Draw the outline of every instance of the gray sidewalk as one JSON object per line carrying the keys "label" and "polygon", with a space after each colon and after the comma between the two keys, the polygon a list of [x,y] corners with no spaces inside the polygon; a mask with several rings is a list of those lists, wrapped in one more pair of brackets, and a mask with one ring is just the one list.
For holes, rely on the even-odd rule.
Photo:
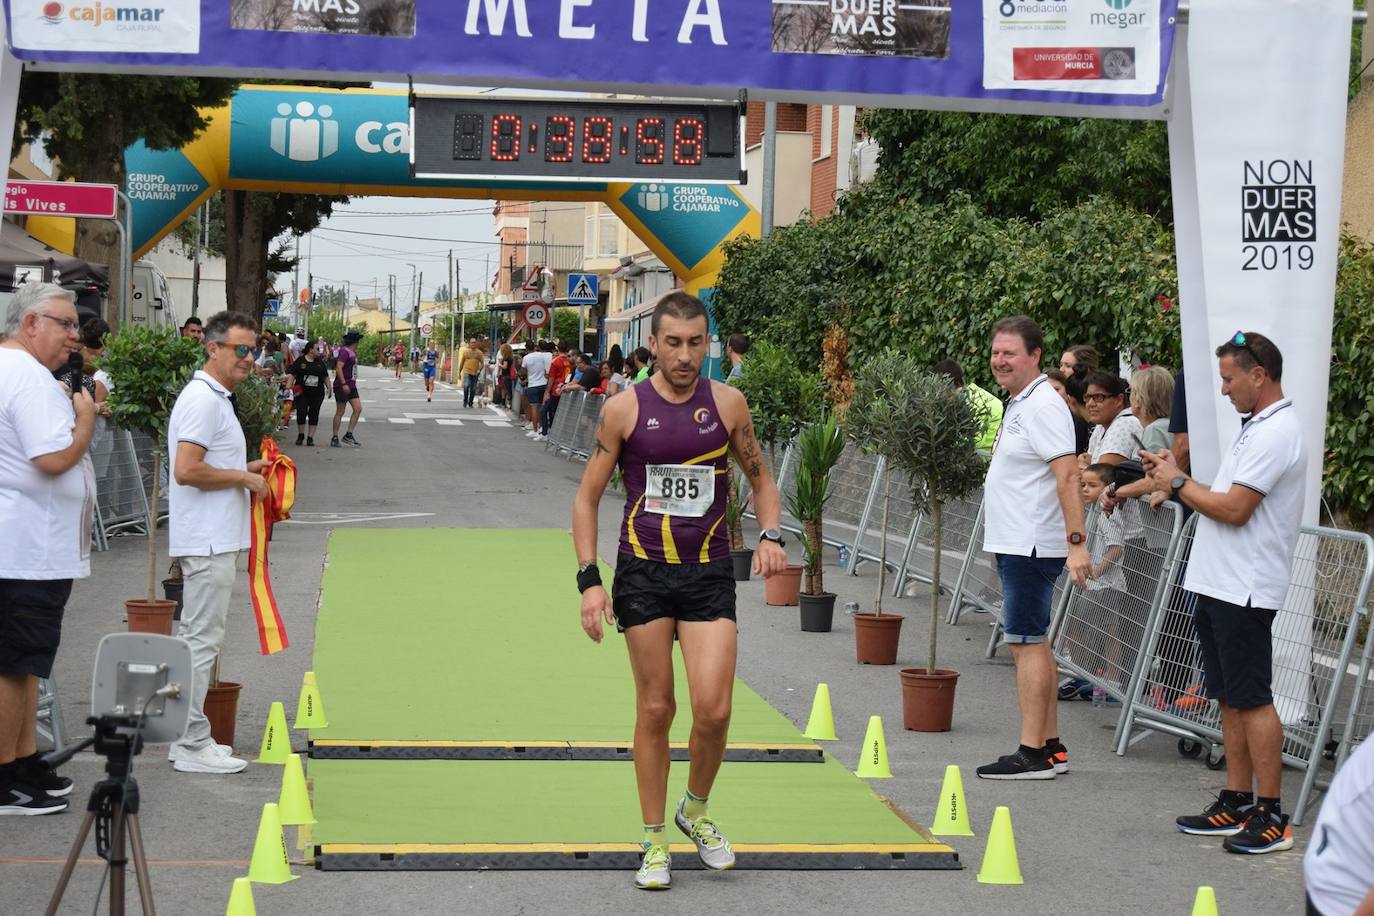
{"label": "gray sidewalk", "polygon": [[[953,732],[931,736],[903,731],[897,669],[857,666],[851,622],[838,611],[832,634],[801,633],[796,608],[766,607],[761,581],[739,586],[740,674],[763,697],[804,726],[817,682],[830,683],[840,741],[826,748],[852,769],[869,715],[882,715],[894,779],[873,781],[873,788],[924,824],[931,819],[946,764],[960,765],[976,837],[953,840],[967,869],[959,873],[797,872],[681,873],[670,894],[646,895],[632,889],[629,874],[553,872],[323,873],[298,865],[300,879],[282,887],[254,886],[258,913],[603,913],[624,911],[877,912],[1076,914],[1189,913],[1197,885],[1214,885],[1222,913],[1302,913],[1301,857],[1309,831],[1299,828],[1294,851],[1254,858],[1226,854],[1218,841],[1185,836],[1172,827],[1175,815],[1200,811],[1224,777],[1178,755],[1173,738],[1154,735],[1121,759],[1109,748],[1117,713],[1080,702],[1060,704],[1061,731],[1070,753],[1072,773],[1045,783],[988,783],[974,778],[974,768],[1014,749],[1017,732],[1014,673],[1008,656],[985,661],[988,617],[967,613],[956,628],[941,624],[940,664],[961,670]],[[292,646],[271,659],[260,656],[244,574],[240,574],[222,665],[222,677],[243,683],[236,750],[255,757],[269,703],[280,699],[292,716],[302,673],[310,668],[314,618],[329,531],[336,524],[388,527],[567,527],[582,465],[548,455],[515,427],[386,422],[405,413],[461,415],[461,393],[441,386],[433,404],[424,404],[421,381],[362,371],[368,421],[357,428],[362,449],[284,448],[300,466],[296,521],[278,526],[270,549],[274,584]],[[233,878],[246,872],[262,803],[275,800],[281,768],[256,765],[234,777],[174,773],[161,747],[149,747],[134,768],[143,793],[143,826],[160,913],[222,914]],[[143,538],[123,537],[93,559],[93,575],[73,590],[56,671],[71,736],[84,735],[93,654],[102,634],[122,630],[122,600],[139,596],[145,573]],[[0,914],[42,913],[101,763],[86,752],[66,768],[77,784],[68,814],[34,818],[0,818]],[[993,807],[1010,806],[1025,886],[981,886],[975,879]],[[907,615],[898,666],[924,662],[927,596],[884,600],[885,608]],[[404,568],[375,570],[395,583],[396,606],[376,609],[380,618],[402,613],[409,579],[446,573],[446,558],[436,552]],[[88,843],[62,913],[90,913],[101,870]],[[512,571],[509,606],[482,609],[489,613],[518,613],[522,577],[543,574],[568,581],[567,614],[578,614],[571,542],[566,567]],[[877,577],[872,563],[852,579],[835,567],[831,551],[825,583],[845,600],[871,605]],[[601,511],[601,554],[613,559],[621,514],[617,494],[608,494]],[[1300,773],[1285,773],[1285,800],[1296,798]],[[332,406],[325,406],[320,442],[325,445]],[[360,672],[365,677],[400,677],[402,672]],[[714,811],[728,834],[730,812]],[[626,840],[637,838],[638,824],[626,824]],[[130,913],[138,905],[130,875]]]}

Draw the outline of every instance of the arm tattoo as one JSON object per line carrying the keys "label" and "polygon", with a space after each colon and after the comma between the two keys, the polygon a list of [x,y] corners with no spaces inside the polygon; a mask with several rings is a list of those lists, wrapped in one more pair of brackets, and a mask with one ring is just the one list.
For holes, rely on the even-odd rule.
{"label": "arm tattoo", "polygon": [[595,439],[595,447],[596,453],[600,454],[601,453],[610,454],[610,449],[604,445],[599,436]]}
{"label": "arm tattoo", "polygon": [[758,460],[753,460],[748,467],[748,473],[751,480],[756,479],[762,474],[762,466]]}

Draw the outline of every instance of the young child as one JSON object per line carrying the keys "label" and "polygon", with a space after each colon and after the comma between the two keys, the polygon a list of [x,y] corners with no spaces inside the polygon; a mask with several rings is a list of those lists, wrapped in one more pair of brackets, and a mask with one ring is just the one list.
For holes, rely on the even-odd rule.
{"label": "young child", "polygon": [[[1138,646],[1124,646],[1122,635],[1122,620],[1132,607],[1122,562],[1126,534],[1124,512],[1115,512],[1110,515],[1099,512],[1089,546],[1092,568],[1086,585],[1087,613],[1094,652],[1108,681],[1123,689],[1130,676]],[[1096,505],[1102,493],[1114,481],[1114,467],[1099,462],[1081,470],[1081,494],[1086,512]]]}

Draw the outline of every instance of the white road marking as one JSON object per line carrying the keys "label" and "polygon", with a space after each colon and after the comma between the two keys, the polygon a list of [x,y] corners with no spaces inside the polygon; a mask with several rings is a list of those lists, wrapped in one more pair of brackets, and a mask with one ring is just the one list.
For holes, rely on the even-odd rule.
{"label": "white road marking", "polygon": [[410,418],[403,418],[391,417],[387,419],[393,424],[414,425],[415,420]]}
{"label": "white road marking", "polygon": [[510,428],[509,422],[503,421],[483,420],[483,424],[489,427],[506,428],[506,429]]}
{"label": "white road marking", "polygon": [[435,421],[438,425],[445,426],[463,426],[463,421],[458,419],[442,418],[436,418]]}

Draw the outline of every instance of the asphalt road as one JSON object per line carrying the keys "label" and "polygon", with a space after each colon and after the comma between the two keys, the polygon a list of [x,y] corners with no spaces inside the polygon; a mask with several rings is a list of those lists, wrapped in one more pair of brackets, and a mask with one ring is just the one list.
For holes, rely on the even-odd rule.
{"label": "asphalt road", "polygon": [[[852,768],[869,714],[883,716],[894,779],[874,781],[874,788],[924,824],[933,812],[946,764],[961,765],[975,837],[953,841],[967,867],[963,872],[682,872],[667,895],[634,891],[629,874],[556,872],[324,873],[298,865],[300,879],[283,886],[255,886],[257,913],[562,913],[705,911],[762,913],[871,912],[1078,914],[1189,913],[1197,886],[1213,885],[1223,913],[1301,914],[1303,827],[1291,852],[1251,858],[1225,854],[1219,842],[1179,834],[1172,818],[1201,809],[1222,786],[1222,776],[1178,755],[1173,738],[1153,735],[1119,758],[1109,748],[1116,715],[1084,703],[1062,704],[1060,730],[1070,750],[1072,773],[1049,782],[989,783],[974,778],[973,768],[1015,748],[1017,732],[1013,669],[1007,656],[984,660],[988,618],[966,613],[957,627],[940,626],[941,663],[961,670],[953,732],[920,735],[903,731],[897,670],[859,666],[854,660],[852,626],[840,613],[830,634],[802,634],[795,609],[765,607],[760,582],[740,586],[741,676],[767,700],[804,726],[816,682],[830,683],[839,738],[832,753]],[[292,715],[302,673],[310,668],[314,616],[332,527],[570,527],[570,504],[582,466],[548,454],[492,409],[463,410],[460,393],[442,385],[433,403],[425,402],[421,381],[366,369],[361,372],[365,411],[357,449],[328,449],[326,429],[313,450],[285,444],[300,468],[296,518],[277,528],[271,550],[273,581],[291,641],[290,650],[267,659],[259,655],[244,573],[240,573],[222,664],[222,677],[244,683],[238,718],[238,750],[254,757],[270,701],[282,700]],[[136,763],[143,801],[142,819],[158,911],[171,914],[222,914],[234,876],[245,874],[262,803],[276,799],[280,768],[256,765],[233,777],[174,773],[161,747],[149,747]],[[122,599],[141,594],[146,541],[124,536],[93,558],[93,576],[74,587],[56,672],[70,734],[82,735],[94,649],[103,633],[122,630]],[[0,914],[42,913],[102,763],[86,752],[66,767],[77,783],[72,810],[57,816],[0,819]],[[1024,886],[982,886],[975,879],[994,808],[1011,807]],[[898,664],[924,661],[926,593],[884,604],[907,617]],[[569,618],[578,613],[571,544],[565,567],[511,570],[508,604],[485,612],[518,613],[523,577],[565,577]],[[444,555],[417,555],[407,567],[375,570],[395,582],[397,608],[377,608],[380,626],[405,603],[407,581],[445,573]],[[61,913],[91,913],[102,869],[88,844]],[[871,563],[856,579],[841,575],[831,554],[827,586],[845,600],[871,603],[876,577]],[[613,493],[602,503],[601,553],[613,558],[620,507]],[[1296,798],[1300,773],[1285,773],[1285,799]],[[405,672],[365,671],[359,677],[398,678]],[[637,837],[638,824],[626,824],[626,839]],[[730,812],[714,811],[728,829]]]}

